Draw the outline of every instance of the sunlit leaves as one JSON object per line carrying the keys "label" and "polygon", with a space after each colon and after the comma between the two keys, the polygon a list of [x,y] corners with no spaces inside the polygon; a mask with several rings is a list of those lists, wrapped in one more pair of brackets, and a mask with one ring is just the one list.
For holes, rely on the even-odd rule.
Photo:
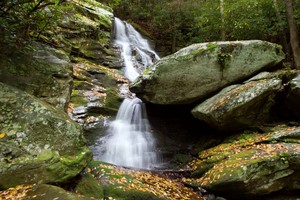
{"label": "sunlit leaves", "polygon": [[293,140],[292,143],[287,143],[285,138],[291,138],[296,137],[300,130],[299,127],[288,127],[283,125],[272,128],[269,132],[263,134],[261,133],[246,133],[237,135],[217,146],[204,151],[199,154],[199,158],[190,163],[190,167],[196,170],[202,170],[203,176],[198,179],[184,179],[183,181],[188,183],[192,182],[196,182],[200,185],[205,186],[222,182],[228,182],[237,180],[237,179],[245,181],[254,177],[256,173],[273,173],[274,171],[267,170],[263,171],[262,170],[254,172],[250,170],[258,164],[267,167],[269,163],[278,163],[284,165],[288,165],[289,161],[289,158],[298,156],[300,153],[300,145],[298,140]]}
{"label": "sunlit leaves", "polygon": [[32,190],[33,185],[20,185],[13,188],[10,188],[6,190],[2,191],[0,191],[0,200],[20,200],[25,199],[27,193]]}
{"label": "sunlit leaves", "polygon": [[180,181],[168,178],[166,175],[160,175],[156,173],[148,171],[139,171],[124,169],[120,169],[113,166],[101,164],[90,171],[101,181],[105,180],[106,184],[111,184],[116,185],[117,188],[125,191],[136,190],[143,192],[151,193],[157,196],[172,200],[186,200],[190,199],[199,200],[204,199],[200,196],[190,188],[184,186]]}

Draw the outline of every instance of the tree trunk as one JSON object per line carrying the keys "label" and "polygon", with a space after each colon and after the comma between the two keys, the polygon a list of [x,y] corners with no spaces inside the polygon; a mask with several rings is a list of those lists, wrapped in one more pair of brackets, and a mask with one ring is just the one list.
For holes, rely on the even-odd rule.
{"label": "tree trunk", "polygon": [[[279,32],[282,33],[278,36],[281,36],[281,44],[283,45],[284,51],[286,54],[286,59],[289,60],[291,59],[291,54],[290,47],[288,43],[288,39],[286,33],[287,35],[287,30],[285,28],[281,27],[280,28]],[[277,0],[273,0],[273,4],[276,14],[277,20],[279,23],[284,20],[282,15],[281,14],[279,9],[278,2]]]}
{"label": "tree trunk", "polygon": [[225,41],[225,24],[224,9],[224,0],[220,0],[220,7],[221,23],[221,40],[224,41]]}
{"label": "tree trunk", "polygon": [[176,51],[176,31],[175,29],[172,35],[172,47],[171,51],[173,51],[170,53],[175,53]]}
{"label": "tree trunk", "polygon": [[293,53],[294,61],[295,65],[297,69],[300,69],[300,52],[299,39],[298,35],[297,26],[294,18],[293,9],[292,0],[285,0],[286,7],[288,20],[290,33],[290,41]]}

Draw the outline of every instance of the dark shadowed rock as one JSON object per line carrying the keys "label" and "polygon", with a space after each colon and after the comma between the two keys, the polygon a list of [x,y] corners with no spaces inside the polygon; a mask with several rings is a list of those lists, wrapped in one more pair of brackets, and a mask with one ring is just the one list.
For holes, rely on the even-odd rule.
{"label": "dark shadowed rock", "polygon": [[282,113],[283,111],[284,115],[290,119],[295,119],[293,120],[300,119],[300,72],[297,73],[299,74],[288,83],[288,90],[287,95],[283,103]]}

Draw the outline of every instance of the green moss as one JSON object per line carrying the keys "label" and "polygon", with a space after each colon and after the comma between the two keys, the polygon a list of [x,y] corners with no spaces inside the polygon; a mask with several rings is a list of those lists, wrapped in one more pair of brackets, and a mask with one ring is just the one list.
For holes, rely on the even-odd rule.
{"label": "green moss", "polygon": [[36,185],[36,186],[32,188],[32,190],[27,193],[25,199],[47,199],[56,200],[54,199],[61,200],[90,200],[90,198],[85,197],[66,191],[63,189],[59,187],[51,185],[43,184],[39,184],[41,185]]}
{"label": "green moss", "polygon": [[76,151],[77,150],[71,150],[73,151],[68,154],[70,155],[61,156],[60,161],[61,162],[65,165],[67,166],[82,165],[87,165],[87,161],[86,159],[87,157],[91,158],[92,154],[90,150],[86,147],[82,147],[82,148]]}
{"label": "green moss", "polygon": [[104,165],[113,166],[112,164],[100,161],[96,160],[92,160],[92,161],[88,163],[88,167],[91,168],[95,168],[102,164]]}
{"label": "green moss", "polygon": [[55,155],[56,154],[52,151],[48,149],[43,150],[39,155],[38,153],[37,159],[41,161],[44,161],[52,159]]}
{"label": "green moss", "polygon": [[114,185],[108,185],[110,186],[105,186],[103,187],[104,191],[104,196],[107,197],[112,197],[117,200],[164,200],[164,198],[162,198],[158,197],[153,194],[148,192],[144,192],[135,190],[123,190],[118,188],[118,186]]}
{"label": "green moss", "polygon": [[75,188],[76,193],[89,197],[98,198],[96,199],[101,199],[104,197],[103,188],[99,183],[93,176],[93,175],[89,173],[85,173],[81,178],[77,184]]}
{"label": "green moss", "polygon": [[112,115],[117,113],[119,108],[121,104],[123,99],[119,97],[118,93],[113,89],[109,88],[108,87],[106,95],[107,94],[105,101],[105,106],[107,113],[108,114]]}
{"label": "green moss", "polygon": [[152,71],[150,67],[148,68],[142,72],[144,73],[142,74],[146,75],[150,74]]}
{"label": "green moss", "polygon": [[195,50],[190,53],[193,57],[194,62],[197,58],[198,57],[204,55],[204,53],[209,52],[211,52],[218,47],[218,44],[214,43],[209,43],[207,44],[205,49],[197,49]]}
{"label": "green moss", "polygon": [[80,94],[83,92],[80,90],[73,90],[72,93],[71,97],[70,102],[74,104],[75,107],[84,106],[86,105],[88,101],[84,98],[83,94]]}

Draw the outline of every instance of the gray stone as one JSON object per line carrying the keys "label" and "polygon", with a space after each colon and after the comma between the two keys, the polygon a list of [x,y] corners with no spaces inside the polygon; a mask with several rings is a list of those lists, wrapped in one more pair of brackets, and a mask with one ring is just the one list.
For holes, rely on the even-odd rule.
{"label": "gray stone", "polygon": [[182,49],[175,53],[160,60],[143,73],[144,74],[131,84],[130,89],[134,93],[145,102],[149,102],[157,104],[183,104],[198,101],[214,93],[228,85],[251,77],[260,71],[274,67],[283,60],[285,56],[279,45],[257,40],[251,40],[249,41],[220,42],[195,44]]}
{"label": "gray stone", "polygon": [[21,49],[17,49],[13,46],[4,46],[0,47],[0,77],[1,81],[25,91],[59,108],[64,109],[70,98],[72,81],[72,66],[67,55],[60,51],[39,43],[33,43],[26,46]]}
{"label": "gray stone", "polygon": [[279,90],[281,89],[282,83],[281,79],[277,78],[273,78],[271,79],[263,79],[256,81],[251,81],[241,85],[234,85],[226,87],[217,94],[195,107],[192,111],[193,116],[208,123],[209,124],[214,127],[221,130],[234,130],[259,125],[268,121],[270,114],[270,110],[275,103],[274,99]]}

